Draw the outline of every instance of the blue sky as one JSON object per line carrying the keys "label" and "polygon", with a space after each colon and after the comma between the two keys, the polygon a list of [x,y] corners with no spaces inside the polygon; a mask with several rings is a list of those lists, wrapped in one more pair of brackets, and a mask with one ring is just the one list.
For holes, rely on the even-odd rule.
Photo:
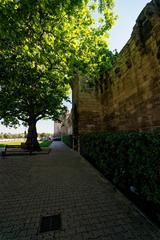
{"label": "blue sky", "polygon": [[110,43],[110,47],[112,50],[117,49],[119,52],[125,44],[129,39],[134,25],[138,16],[147,3],[151,1],[149,0],[115,0],[115,11],[118,15],[119,16],[116,24],[112,29],[110,32],[110,37],[109,41]]}
{"label": "blue sky", "polygon": [[[134,25],[137,18],[141,11],[148,2],[151,2],[148,0],[115,0],[115,11],[118,15],[119,16],[116,24],[112,29],[110,32],[110,37],[109,41],[110,43],[109,45],[112,50],[117,49],[119,52],[125,44],[129,39]],[[53,133],[53,121],[49,120],[40,120],[37,124],[37,130],[39,133],[42,132],[48,132]],[[0,132],[8,132],[13,133],[24,132],[25,128],[22,126],[17,129],[11,128],[6,128],[2,125],[0,123]]]}

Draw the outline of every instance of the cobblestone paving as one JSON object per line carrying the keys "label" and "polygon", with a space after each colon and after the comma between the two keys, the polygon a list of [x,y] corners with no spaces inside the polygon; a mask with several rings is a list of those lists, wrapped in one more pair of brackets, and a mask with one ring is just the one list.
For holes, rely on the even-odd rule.
{"label": "cobblestone paving", "polygon": [[[77,153],[71,150],[60,142],[55,142],[49,155],[23,156],[6,157],[0,159],[0,240],[70,240],[153,240],[160,240],[160,230],[152,224],[120,193],[106,180],[87,162]],[[40,216],[56,215],[61,213],[62,223],[61,231],[52,231],[44,233],[39,233]]]}

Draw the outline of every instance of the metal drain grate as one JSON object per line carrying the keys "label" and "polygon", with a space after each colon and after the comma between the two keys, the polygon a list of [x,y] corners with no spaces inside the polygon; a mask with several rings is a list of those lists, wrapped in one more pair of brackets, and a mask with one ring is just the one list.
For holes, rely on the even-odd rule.
{"label": "metal drain grate", "polygon": [[60,214],[58,215],[49,216],[43,217],[41,218],[40,227],[40,233],[46,232],[49,231],[60,230],[61,226],[61,218]]}

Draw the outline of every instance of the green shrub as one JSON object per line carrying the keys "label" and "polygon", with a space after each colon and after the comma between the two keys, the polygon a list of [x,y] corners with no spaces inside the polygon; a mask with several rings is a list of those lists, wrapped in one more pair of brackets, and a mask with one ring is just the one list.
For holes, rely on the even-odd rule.
{"label": "green shrub", "polygon": [[160,203],[160,133],[159,129],[154,131],[146,132],[129,132],[107,133],[92,133],[81,135],[80,140],[81,154],[86,158],[108,177],[115,184],[120,187],[124,190],[128,190],[131,186],[135,187],[138,193],[146,199],[155,203]]}
{"label": "green shrub", "polygon": [[73,146],[72,141],[73,143],[72,135],[63,135],[62,137],[62,141],[68,146],[71,148],[73,147],[72,144]]}

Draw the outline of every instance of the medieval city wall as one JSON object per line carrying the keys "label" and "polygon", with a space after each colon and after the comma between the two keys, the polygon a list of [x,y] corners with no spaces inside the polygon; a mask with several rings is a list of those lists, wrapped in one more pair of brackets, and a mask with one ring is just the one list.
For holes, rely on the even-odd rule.
{"label": "medieval city wall", "polygon": [[138,18],[131,37],[128,42],[122,50],[114,67],[108,79],[105,78],[104,91],[101,97],[101,101],[103,106],[103,121],[105,129],[114,130],[127,130],[144,129],[160,127],[160,6],[156,5],[156,1],[153,1],[146,6]]}
{"label": "medieval city wall", "polygon": [[128,130],[145,130],[160,127],[160,4],[159,0],[152,0],[143,10],[137,20],[130,39],[121,51],[112,71],[102,82],[101,90],[98,95],[93,89],[88,88],[83,78],[80,78],[76,80],[73,86],[73,134],[78,135],[85,132],[102,131],[107,130],[111,131]]}
{"label": "medieval city wall", "polygon": [[72,101],[73,121],[73,133],[74,135],[78,135],[82,133],[89,132],[102,131],[103,129],[102,125],[103,121],[103,117],[102,106],[101,102],[98,100],[96,95],[92,88],[90,88],[86,82],[86,81],[87,80],[80,76],[77,76],[77,79],[75,79],[73,87],[72,96]]}

